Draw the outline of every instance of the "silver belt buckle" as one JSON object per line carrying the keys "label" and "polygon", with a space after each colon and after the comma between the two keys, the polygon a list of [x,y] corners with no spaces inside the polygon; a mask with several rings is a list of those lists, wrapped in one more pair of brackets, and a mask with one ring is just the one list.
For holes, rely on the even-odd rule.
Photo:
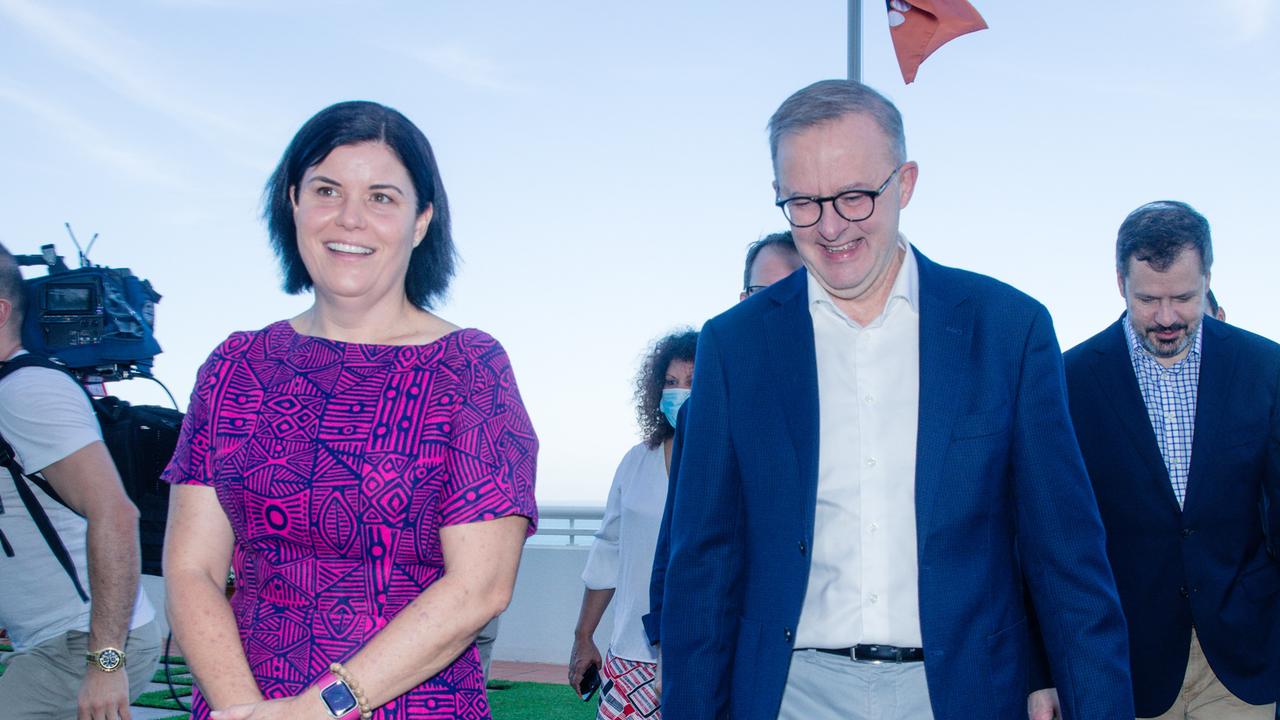
{"label": "silver belt buckle", "polygon": [[[856,656],[856,651],[858,646],[855,645],[851,650],[852,659],[856,662],[865,664],[880,665],[884,664],[888,661],[873,658],[863,659],[858,659]],[[873,651],[880,646],[875,645],[866,645],[868,649]]]}

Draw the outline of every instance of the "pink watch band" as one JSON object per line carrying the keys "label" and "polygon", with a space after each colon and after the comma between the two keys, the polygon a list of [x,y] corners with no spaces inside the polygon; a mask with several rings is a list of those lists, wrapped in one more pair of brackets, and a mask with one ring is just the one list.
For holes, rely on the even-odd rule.
{"label": "pink watch band", "polygon": [[[361,708],[356,698],[356,694],[344,679],[330,672],[326,672],[315,684],[321,689],[321,698],[329,715],[337,720],[358,720],[361,716]],[[352,707],[342,715],[334,715],[326,692],[332,685],[340,685],[346,690],[346,694],[351,698]]]}

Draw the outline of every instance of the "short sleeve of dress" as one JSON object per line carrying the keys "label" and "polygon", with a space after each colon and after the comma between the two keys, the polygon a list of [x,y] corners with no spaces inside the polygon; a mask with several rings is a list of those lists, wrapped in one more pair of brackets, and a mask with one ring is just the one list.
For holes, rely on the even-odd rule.
{"label": "short sleeve of dress", "polygon": [[537,512],[534,490],[538,442],[523,403],[506,353],[497,341],[482,332],[464,331],[458,344],[468,366],[463,378],[462,395],[453,414],[452,429],[445,457],[447,472],[440,503],[441,525],[456,525],[517,515],[529,518],[528,536],[536,532]]}
{"label": "short sleeve of dress", "polygon": [[248,333],[237,333],[221,344],[200,367],[172,458],[161,475],[162,479],[172,484],[189,484],[210,485],[212,481],[211,458],[214,398],[221,384],[219,380],[230,361],[226,356],[226,349],[243,343]]}

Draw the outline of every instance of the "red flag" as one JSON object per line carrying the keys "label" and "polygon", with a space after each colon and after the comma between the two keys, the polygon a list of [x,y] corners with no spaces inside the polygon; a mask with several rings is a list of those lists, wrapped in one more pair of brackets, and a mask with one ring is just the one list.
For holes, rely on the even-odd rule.
{"label": "red flag", "polygon": [[966,0],[886,0],[892,39],[905,82],[909,84],[914,81],[918,68],[926,58],[943,45],[956,37],[988,27],[981,15]]}

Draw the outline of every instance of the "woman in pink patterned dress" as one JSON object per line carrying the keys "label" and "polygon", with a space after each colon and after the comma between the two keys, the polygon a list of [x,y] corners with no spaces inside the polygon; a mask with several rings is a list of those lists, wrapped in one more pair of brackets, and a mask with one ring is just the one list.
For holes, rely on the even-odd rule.
{"label": "woman in pink patterned dress", "polygon": [[[473,636],[510,600],[523,540],[535,526],[534,480],[537,444],[502,346],[482,331],[458,328],[426,310],[446,289],[455,265],[447,202],[428,140],[401,113],[374,103],[350,102],[328,107],[309,120],[295,136],[267,186],[264,211],[289,293],[314,290],[314,304],[301,315],[257,331],[235,333],[219,346],[200,369],[181,438],[165,477],[174,485],[165,560],[169,618],[197,682],[192,716],[217,719],[400,718],[404,719],[490,718]],[[223,591],[229,566],[235,570],[236,592],[228,603]]]}

